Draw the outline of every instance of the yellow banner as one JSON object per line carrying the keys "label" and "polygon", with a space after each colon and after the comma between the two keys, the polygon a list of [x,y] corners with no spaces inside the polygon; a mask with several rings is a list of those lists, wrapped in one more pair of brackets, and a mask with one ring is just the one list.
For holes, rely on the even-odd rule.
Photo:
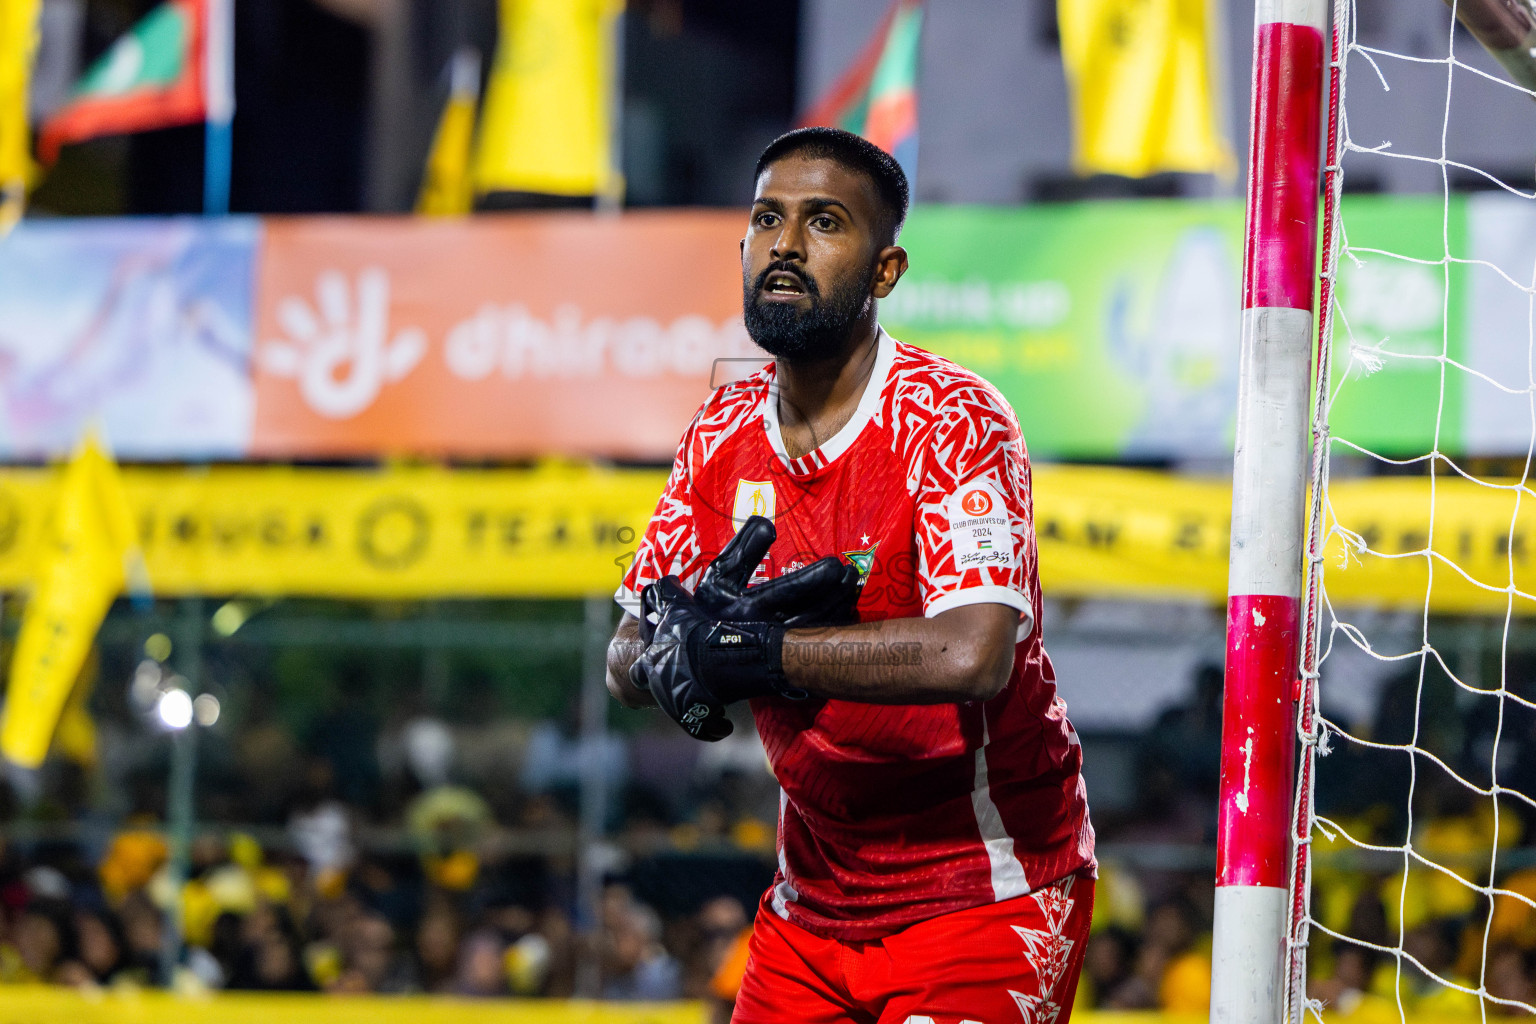
{"label": "yellow banner", "polygon": [[0,987],[4,1020],[40,1024],[269,1024],[276,1020],[291,1024],[588,1024],[706,1024],[712,1018],[704,1003],[608,1003],[560,1000],[464,999],[416,996],[381,997],[274,994],[219,994],[201,998],[180,998],[163,992],[133,991],[85,995],[67,989],[26,986]]}
{"label": "yellow banner", "polygon": [[1226,592],[1231,487],[1228,481],[1179,477],[1159,473],[1111,468],[1035,466],[1032,473],[1042,591],[1051,597],[1153,597],[1222,601]]}
{"label": "yellow banner", "polygon": [[[0,990],[7,1021],[24,1021],[28,1024],[269,1024],[272,1020],[292,1024],[571,1024],[705,1024],[713,1018],[709,1004],[701,1002],[647,1003],[608,1003],[559,1000],[462,999],[410,996],[341,996],[246,993],[222,993],[200,998],[187,998],[154,991],[132,991],[85,995],[66,989],[37,986],[13,986]],[[1079,1024],[1206,1024],[1204,1015],[1149,1011],[1095,1011],[1079,1006],[1071,1016]],[[1478,1024],[1476,1016],[1413,1015],[1414,1024]]]}
{"label": "yellow banner", "polygon": [[[570,598],[613,592],[664,484],[665,472],[554,464],[532,469],[450,469],[406,465],[373,471],[281,467],[129,468],[122,472],[148,568],[158,594],[297,595],[363,598],[541,597]],[[1514,615],[1536,615],[1536,602],[1508,591],[1536,594],[1536,495],[1505,484],[1492,488],[1444,477],[1434,485],[1434,545],[1429,544],[1431,494],[1427,478],[1338,481],[1330,488],[1325,580],[1330,600],[1345,606],[1424,608],[1443,613],[1502,614],[1511,599]],[[1042,586],[1047,595],[1225,601],[1230,497],[1229,482],[1115,468],[1037,466],[1034,475]],[[55,498],[56,477],[44,470],[0,469],[0,588],[15,589],[31,583]]]}
{"label": "yellow banner", "polygon": [[[567,598],[614,591],[664,483],[665,472],[554,466],[533,470],[454,470],[432,467],[402,467],[369,471],[304,469],[287,467],[131,468],[124,475],[148,570],[156,594],[286,594],[370,598],[503,596]],[[37,544],[52,497],[46,470],[0,470],[0,587],[25,586],[35,568]]]}
{"label": "yellow banner", "polygon": [[[1536,491],[1520,489],[1515,481],[1495,481],[1488,486],[1442,476],[1433,485],[1424,477],[1348,480],[1331,483],[1325,508],[1324,587],[1335,605],[1429,610],[1435,613],[1536,615],[1536,589]],[[1231,500],[1230,483],[1111,468],[1041,467],[1035,470],[1036,527],[1040,542],[1042,588],[1047,595],[1161,597],[1223,601],[1226,593]]]}
{"label": "yellow banner", "polygon": [[611,157],[609,100],[614,66],[613,22],[623,8],[622,0],[500,0],[500,36],[482,115],[475,171],[475,184],[479,192],[510,191],[576,196],[607,194],[616,189]]}
{"label": "yellow banner", "polygon": [[[273,1020],[291,1024],[576,1024],[704,1024],[714,1018],[709,1004],[703,1002],[609,1003],[574,1000],[463,999],[415,996],[331,996],[312,994],[219,993],[204,997],[180,997],[157,991],[111,991],[87,996],[68,989],[13,985],[0,990],[7,1021],[24,1021],[28,1024],[270,1024]],[[1203,1016],[1153,1012],[1096,1012],[1080,1007],[1072,1017],[1081,1024],[1205,1024]],[[1415,1019],[1417,1024],[1475,1024],[1475,1017]]]}
{"label": "yellow banner", "polygon": [[1168,171],[1232,174],[1235,162],[1217,119],[1216,91],[1212,86],[1213,57],[1210,40],[1214,22],[1211,0],[1058,0],[1058,14],[1063,58],[1071,91],[1074,122],[1074,164],[1079,173],[1110,173],[1136,177]]}
{"label": "yellow banner", "polygon": [[27,545],[35,563],[35,587],[28,598],[12,664],[0,734],[0,754],[23,767],[36,768],[43,762],[66,701],[89,652],[102,619],[125,582],[125,557],[134,544],[134,524],[118,469],[92,438],[88,438],[63,472],[52,520],[42,532],[39,543]]}
{"label": "yellow banner", "polygon": [[0,238],[21,215],[31,168],[28,107],[30,67],[37,40],[40,0],[0,0]]}

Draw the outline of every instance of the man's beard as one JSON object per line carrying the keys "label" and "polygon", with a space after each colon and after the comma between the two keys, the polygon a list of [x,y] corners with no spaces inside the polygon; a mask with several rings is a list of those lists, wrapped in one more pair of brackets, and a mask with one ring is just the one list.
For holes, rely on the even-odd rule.
{"label": "man's beard", "polygon": [[[823,299],[818,283],[809,275],[782,262],[773,262],[752,282],[744,281],[744,322],[749,335],[756,344],[771,355],[793,361],[825,358],[835,355],[845,347],[858,320],[866,313],[872,300],[870,289],[873,279],[873,270],[866,281],[850,280]],[[803,311],[788,303],[759,301],[767,276],[777,271],[788,271],[798,277],[811,301],[810,309]]]}

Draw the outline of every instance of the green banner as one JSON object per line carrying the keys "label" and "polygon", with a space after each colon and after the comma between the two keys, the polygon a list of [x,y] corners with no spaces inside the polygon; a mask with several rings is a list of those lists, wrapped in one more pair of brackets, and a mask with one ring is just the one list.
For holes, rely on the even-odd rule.
{"label": "green banner", "polygon": [[[1172,200],[1073,204],[1014,208],[930,207],[915,209],[901,241],[915,257],[910,272],[881,308],[881,319],[897,337],[953,359],[990,379],[1014,405],[1033,455],[1052,458],[1118,460],[1224,457],[1230,453],[1236,402],[1243,234],[1242,202]],[[1460,355],[1460,332],[1442,326],[1461,324],[1459,267],[1451,266],[1449,304],[1446,299],[1447,269],[1439,264],[1448,226],[1454,249],[1465,233],[1464,203],[1454,196],[1448,221],[1443,201],[1438,197],[1351,197],[1345,205],[1344,221],[1358,260],[1341,270],[1340,295],[1358,356],[1350,358],[1349,332],[1338,331],[1336,433],[1372,450],[1398,455],[1425,452],[1433,442],[1440,391],[1440,362],[1419,353]],[[1442,449],[1453,450],[1460,441],[1460,389],[1449,380],[1441,426]]]}
{"label": "green banner", "polygon": [[1452,196],[1448,206],[1439,195],[1419,197],[1348,197],[1343,207],[1343,230],[1349,248],[1339,261],[1339,302],[1334,326],[1330,424],[1332,434],[1376,453],[1401,458],[1426,454],[1435,449],[1458,454],[1468,449],[1464,425],[1466,373],[1454,371],[1441,357],[1466,365],[1466,265],[1444,257],[1464,257],[1468,251],[1466,196]]}

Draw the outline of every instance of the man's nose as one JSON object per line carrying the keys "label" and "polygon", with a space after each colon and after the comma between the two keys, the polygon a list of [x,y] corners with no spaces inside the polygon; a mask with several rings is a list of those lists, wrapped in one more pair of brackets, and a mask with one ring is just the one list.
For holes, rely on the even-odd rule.
{"label": "man's nose", "polygon": [[786,262],[798,260],[803,262],[805,257],[802,231],[799,225],[790,219],[785,219],[770,251],[773,260]]}

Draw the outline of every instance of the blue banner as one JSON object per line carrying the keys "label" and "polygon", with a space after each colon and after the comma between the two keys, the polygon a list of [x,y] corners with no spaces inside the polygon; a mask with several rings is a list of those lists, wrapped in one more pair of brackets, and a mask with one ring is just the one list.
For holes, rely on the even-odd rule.
{"label": "blue banner", "polygon": [[0,242],[0,460],[32,460],[67,454],[90,422],[98,422],[117,457],[131,459],[217,460],[244,458],[250,446],[255,400],[250,369],[256,260],[262,225],[255,217],[204,221],[188,218],[170,220],[28,221]]}

